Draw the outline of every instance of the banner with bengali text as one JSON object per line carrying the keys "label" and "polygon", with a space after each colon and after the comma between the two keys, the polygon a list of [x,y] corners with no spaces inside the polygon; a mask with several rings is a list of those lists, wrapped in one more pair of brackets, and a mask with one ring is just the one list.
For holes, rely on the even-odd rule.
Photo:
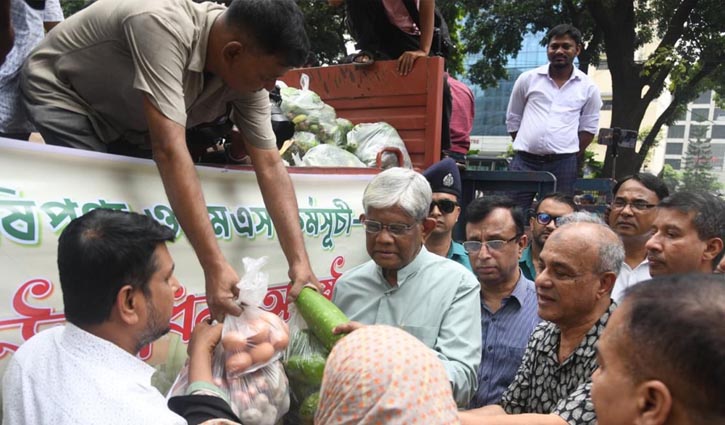
{"label": "banner with bengali text", "polygon": [[[183,287],[177,292],[170,333],[140,353],[140,357],[159,369],[155,383],[162,391],[167,389],[186,357],[185,348],[194,324],[208,316],[205,300],[203,272],[170,207],[157,170],[153,161],[9,140],[0,138],[0,296],[3,302],[0,306],[0,375],[5,370],[8,360],[22,343],[44,329],[64,322],[62,297],[56,264],[57,239],[64,228],[72,219],[96,208],[110,208],[143,213],[172,228],[178,237],[169,247],[176,266],[175,273]],[[377,171],[370,169],[351,169],[289,168],[299,206],[299,221],[313,268],[329,297],[335,281],[346,270],[367,260],[363,229],[359,221],[362,210],[362,192]],[[221,168],[198,166],[197,170],[203,189],[211,222],[219,244],[228,261],[242,274],[242,258],[268,256],[270,260],[266,269],[270,276],[270,288],[262,308],[289,319],[285,301],[288,282],[287,265],[269,214],[263,202],[252,167]]]}

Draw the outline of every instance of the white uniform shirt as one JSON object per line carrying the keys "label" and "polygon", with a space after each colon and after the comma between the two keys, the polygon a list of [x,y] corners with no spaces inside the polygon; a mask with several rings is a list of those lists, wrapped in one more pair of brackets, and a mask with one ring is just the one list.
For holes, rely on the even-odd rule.
{"label": "white uniform shirt", "polygon": [[59,22],[63,20],[63,15],[59,0],[46,0],[45,10],[36,10],[29,7],[24,0],[11,0],[11,20],[15,35],[14,44],[5,61],[0,67],[0,132],[9,133],[20,133],[31,132],[33,128],[26,118],[25,112],[20,103],[19,72],[24,61],[31,51],[42,39],[45,33],[43,23],[48,22]]}
{"label": "white uniform shirt", "polygon": [[41,332],[23,344],[10,360],[3,379],[2,391],[3,399],[3,425],[97,425],[186,424],[185,420],[168,409],[165,399],[159,391],[150,384],[153,368],[109,341],[97,337],[69,323]]}
{"label": "white uniform shirt", "polygon": [[624,295],[624,291],[628,288],[640,282],[650,279],[649,264],[647,258],[633,269],[625,263],[623,264],[612,291],[611,298],[619,304]]}
{"label": "white uniform shirt", "polygon": [[598,88],[588,76],[575,67],[568,81],[560,88],[549,75],[549,64],[521,74],[514,84],[507,111],[506,122],[508,133],[517,132],[513,145],[514,151],[523,151],[537,155],[575,153],[579,151],[579,143],[578,132],[584,131],[595,135],[598,129],[599,113],[602,103]]}

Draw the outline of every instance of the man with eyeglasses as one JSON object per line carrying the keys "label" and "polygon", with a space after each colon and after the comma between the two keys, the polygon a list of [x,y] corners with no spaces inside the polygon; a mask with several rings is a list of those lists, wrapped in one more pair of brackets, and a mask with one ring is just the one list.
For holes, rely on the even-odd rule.
{"label": "man with eyeglasses", "polygon": [[591,376],[598,366],[595,351],[596,344],[616,306],[609,297],[624,257],[624,248],[618,236],[600,220],[596,223],[588,213],[580,221],[564,224],[551,234],[540,256],[541,270],[535,281],[538,303],[538,314],[545,321],[536,327],[529,341],[523,360],[514,380],[503,394],[500,404],[460,413],[463,425],[483,425],[487,424],[508,425],[550,424],[563,425],[571,424],[596,425],[596,417],[590,396]]}
{"label": "man with eyeglasses", "polygon": [[464,244],[481,287],[480,292],[481,317],[483,352],[478,372],[479,380],[478,390],[469,406],[473,408],[498,403],[503,393],[512,381],[520,365],[531,333],[541,320],[537,313],[537,298],[533,282],[525,277],[519,268],[518,259],[527,242],[527,237],[524,233],[524,214],[511,198],[500,196],[486,196],[474,200],[466,209],[466,240]]}
{"label": "man with eyeglasses", "polygon": [[481,335],[479,285],[473,274],[460,264],[430,252],[424,247],[424,241],[436,225],[428,215],[432,198],[430,185],[422,175],[411,170],[400,168],[390,168],[376,176],[366,188],[363,197],[364,214],[360,217],[366,232],[366,247],[371,260],[348,271],[339,278],[334,289],[332,301],[353,321],[333,329],[334,333],[348,333],[364,325],[383,324],[399,327],[416,337],[435,352],[445,366],[457,405],[466,407],[477,388],[476,374],[481,357]]}
{"label": "man with eyeglasses", "polygon": [[669,191],[663,180],[649,173],[639,173],[632,176],[626,177],[617,183],[613,189],[614,197],[608,216],[608,223],[614,232],[618,234],[624,243],[625,251],[625,260],[612,293],[612,298],[618,303],[621,299],[626,289],[640,282],[650,278],[650,270],[645,244],[652,234],[652,224],[657,214],[656,207],[658,203],[669,195]]}
{"label": "man with eyeglasses", "polygon": [[725,205],[722,199],[710,193],[702,192],[676,192],[660,202],[652,226],[652,235],[645,244],[650,273],[653,277],[672,274],[693,273],[713,273],[723,256],[723,246],[725,239]]}
{"label": "man with eyeglasses", "polygon": [[557,227],[559,218],[577,211],[577,206],[574,201],[572,196],[557,192],[552,192],[541,198],[534,211],[533,215],[529,220],[529,224],[531,231],[532,239],[530,243],[524,250],[519,260],[519,266],[526,277],[531,280],[535,280],[537,273],[537,267],[540,254],[548,237]]}
{"label": "man with eyeglasses", "polygon": [[457,262],[472,270],[471,264],[467,253],[462,244],[453,240],[452,233],[461,211],[458,201],[462,193],[460,173],[456,162],[451,158],[446,158],[426,169],[423,173],[432,188],[432,202],[430,206],[429,217],[435,220],[436,225],[425,242],[425,246],[429,251]]}

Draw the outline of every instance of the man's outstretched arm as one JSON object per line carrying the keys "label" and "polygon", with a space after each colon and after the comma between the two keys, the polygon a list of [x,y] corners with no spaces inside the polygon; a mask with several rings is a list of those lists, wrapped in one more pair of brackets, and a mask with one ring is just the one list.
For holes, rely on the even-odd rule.
{"label": "man's outstretched arm", "polygon": [[288,298],[291,302],[295,299],[305,284],[310,283],[319,288],[319,283],[312,270],[299,223],[299,211],[292,182],[277,150],[257,148],[250,143],[246,143],[248,152],[252,160],[262,196],[265,204],[274,224],[281,247],[289,264],[289,275],[292,285]]}
{"label": "man's outstretched arm", "polygon": [[198,177],[186,145],[184,127],[163,115],[146,95],[144,97],[143,106],[150,133],[153,156],[160,174],[171,207],[195,252],[204,271],[207,302],[213,317],[220,321],[225,314],[240,315],[242,310],[233,301],[239,276],[222,254],[213,231]]}

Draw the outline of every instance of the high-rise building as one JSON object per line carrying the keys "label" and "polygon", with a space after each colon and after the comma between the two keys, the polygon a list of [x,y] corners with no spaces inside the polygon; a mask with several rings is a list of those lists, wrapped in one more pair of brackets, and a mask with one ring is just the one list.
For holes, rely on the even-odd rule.
{"label": "high-rise building", "polygon": [[666,136],[662,143],[665,147],[663,163],[671,165],[676,170],[681,170],[684,165],[684,158],[690,140],[695,140],[698,134],[703,134],[705,139],[711,139],[713,173],[717,175],[720,182],[725,184],[725,111],[715,103],[715,95],[713,91],[706,91],[692,102],[688,104],[685,112],[676,118],[675,122],[666,129]]}

